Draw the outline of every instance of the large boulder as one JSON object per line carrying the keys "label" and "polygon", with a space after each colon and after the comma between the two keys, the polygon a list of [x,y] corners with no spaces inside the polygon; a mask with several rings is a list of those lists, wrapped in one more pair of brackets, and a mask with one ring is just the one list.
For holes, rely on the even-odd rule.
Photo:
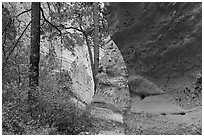
{"label": "large boulder", "polygon": [[162,89],[159,88],[156,84],[141,76],[137,75],[138,76],[132,75],[130,76],[129,76],[128,80],[130,92],[131,94],[140,96],[142,98],[147,97],[145,96],[157,95],[165,93]]}

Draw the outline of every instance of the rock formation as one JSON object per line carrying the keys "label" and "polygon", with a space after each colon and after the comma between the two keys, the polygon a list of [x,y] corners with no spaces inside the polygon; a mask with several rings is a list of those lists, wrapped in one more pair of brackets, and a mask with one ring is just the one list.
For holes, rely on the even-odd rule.
{"label": "rock formation", "polygon": [[160,89],[157,85],[150,81],[140,76],[138,76],[130,75],[128,79],[128,83],[130,86],[130,92],[132,95],[136,95],[141,97],[141,99],[145,98],[146,96],[157,95],[165,93],[164,91]]}
{"label": "rock formation", "polygon": [[[109,38],[107,43],[106,43],[104,56],[101,58],[100,63],[100,72],[97,76],[98,82],[96,92],[93,98],[92,105],[98,108],[92,109],[92,113],[96,116],[100,118],[108,119],[122,123],[123,123],[123,117],[122,115],[124,111],[129,105],[130,104],[129,89],[127,79],[127,72],[125,64],[119,50],[117,48],[113,41]],[[104,114],[100,114],[102,108]],[[101,108],[100,110],[98,109]]]}
{"label": "rock formation", "polygon": [[[112,38],[121,52],[128,70],[129,75],[138,75],[152,82],[162,90],[167,93],[171,93],[173,94],[182,90],[186,87],[192,87],[193,83],[198,73],[201,73],[202,61],[202,7],[201,3],[177,3],[111,3],[109,7],[111,13],[107,15],[110,30],[112,34]],[[131,82],[129,85],[130,89],[134,88]]]}
{"label": "rock formation", "polygon": [[[62,65],[64,69],[69,70],[72,80],[73,84],[72,85],[73,92],[76,94],[79,99],[87,104],[89,104],[92,100],[92,99],[94,92],[94,87],[91,69],[89,61],[88,51],[85,44],[82,46],[76,45],[73,53],[67,50],[67,49],[63,51],[62,57],[64,58]],[[58,55],[60,58],[60,51],[58,51]]]}

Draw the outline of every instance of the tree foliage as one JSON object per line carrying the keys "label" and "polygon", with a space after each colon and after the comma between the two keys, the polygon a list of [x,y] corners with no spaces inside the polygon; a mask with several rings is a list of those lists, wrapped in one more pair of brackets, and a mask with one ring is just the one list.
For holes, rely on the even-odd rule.
{"label": "tree foliage", "polygon": [[[59,57],[55,51],[56,43],[60,45],[61,50],[68,50],[74,53],[76,45],[82,46],[87,44],[89,50],[91,66],[94,67],[94,62],[92,50],[94,46],[94,37],[93,2],[82,3],[84,2],[42,2],[40,8],[35,13],[40,13],[40,17],[38,21],[40,24],[40,29],[36,26],[32,27],[31,3],[17,2],[4,2],[2,5],[2,79],[2,84],[3,92],[2,90],[3,110],[2,119],[3,134],[58,134],[60,130],[68,134],[79,134],[80,132],[87,131],[92,126],[91,122],[92,120],[87,115],[79,116],[80,109],[70,101],[75,95],[73,94],[71,86],[72,82],[69,71],[61,70],[61,61]],[[39,81],[38,88],[39,94],[38,99],[38,103],[34,104],[37,109],[36,112],[36,118],[30,117],[28,111],[29,105],[27,101],[29,90],[29,69],[32,68],[32,59],[28,57],[33,54],[29,50],[37,48],[36,52],[41,52],[36,55],[38,61],[34,61],[34,64],[39,64],[37,72],[39,73]],[[98,29],[101,35],[98,35],[99,43],[108,35],[106,19],[105,21],[102,12],[102,3],[98,3]],[[36,41],[32,39],[32,30],[39,30],[40,35]],[[40,51],[38,41],[40,39],[41,45],[40,47],[45,49]],[[39,23],[35,23],[32,25],[36,25]],[[100,48],[103,44],[99,44]],[[54,71],[60,70],[58,73]],[[66,102],[67,105],[62,104]]]}

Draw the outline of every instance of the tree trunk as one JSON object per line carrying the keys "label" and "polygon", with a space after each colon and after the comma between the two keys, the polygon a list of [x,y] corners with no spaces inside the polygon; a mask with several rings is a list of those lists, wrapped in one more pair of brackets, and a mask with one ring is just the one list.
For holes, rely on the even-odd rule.
{"label": "tree trunk", "polygon": [[96,77],[95,79],[94,67],[93,58],[91,48],[89,42],[88,37],[84,32],[84,34],[86,41],[89,55],[91,66],[92,74],[93,76],[94,86],[96,85],[95,82]]}
{"label": "tree trunk", "polygon": [[38,87],[39,81],[38,83],[39,77],[39,69],[40,51],[40,3],[38,2],[32,2],[31,11],[31,37],[30,62],[29,82],[30,91],[29,89],[28,93],[28,100],[30,103],[30,105],[35,105],[38,97]]}
{"label": "tree trunk", "polygon": [[[93,14],[94,18],[94,75],[96,76],[98,72],[99,62],[99,32],[98,17],[99,19],[98,14],[98,4],[99,3],[95,2],[92,4],[94,5],[94,9],[93,13],[95,14]],[[95,78],[95,91],[96,89],[97,81]]]}

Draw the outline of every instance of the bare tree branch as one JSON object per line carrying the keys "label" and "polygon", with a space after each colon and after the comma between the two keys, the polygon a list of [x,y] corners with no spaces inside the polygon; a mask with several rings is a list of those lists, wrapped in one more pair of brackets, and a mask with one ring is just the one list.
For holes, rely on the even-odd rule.
{"label": "bare tree branch", "polygon": [[82,19],[81,14],[77,14],[79,15],[77,16],[79,19],[80,20],[79,25],[80,29],[84,31],[83,33],[87,35],[87,36],[92,35],[90,34],[94,31],[94,27],[92,30],[86,29],[88,30],[83,30],[82,25]]}
{"label": "bare tree branch", "polygon": [[43,26],[45,24],[45,20],[43,20],[43,23],[39,26]]}
{"label": "bare tree branch", "polygon": [[31,20],[21,34],[14,45],[10,52],[6,58],[3,64],[4,65],[12,53],[16,47],[21,38],[27,29],[28,27],[31,23]]}
{"label": "bare tree branch", "polygon": [[65,25],[61,24],[58,26],[61,27],[64,29],[73,29],[78,31],[84,33],[84,30],[73,27],[65,27]]}
{"label": "bare tree branch", "polygon": [[49,10],[49,13],[53,14],[53,11],[51,10],[50,3],[48,2],[46,2]]}
{"label": "bare tree branch", "polygon": [[24,11],[17,15],[16,18],[17,18],[23,14],[28,12],[32,10],[30,9],[25,11]]}
{"label": "bare tree branch", "polygon": [[46,22],[56,29],[58,31],[59,31],[61,37],[62,33],[57,26],[53,25],[50,21],[47,20],[44,14],[44,12],[42,8],[40,6],[41,13],[42,11],[42,16]]}

